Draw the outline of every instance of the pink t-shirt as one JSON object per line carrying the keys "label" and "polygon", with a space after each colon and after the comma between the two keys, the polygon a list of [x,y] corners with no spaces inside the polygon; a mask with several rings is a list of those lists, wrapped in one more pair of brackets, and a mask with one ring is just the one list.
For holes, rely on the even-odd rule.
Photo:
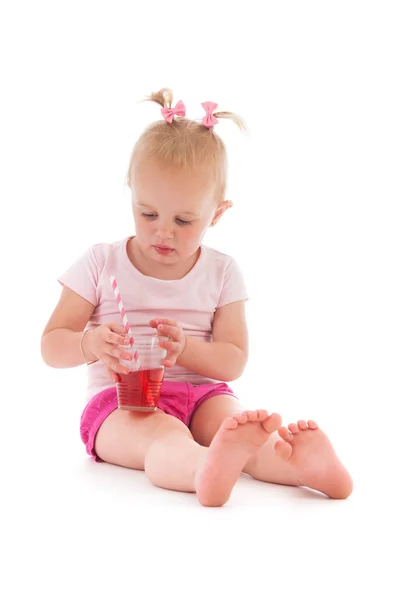
{"label": "pink t-shirt", "polygon": [[[187,275],[177,280],[163,280],[144,275],[134,267],[128,257],[126,248],[129,237],[120,241],[94,245],[67,270],[57,281],[70,288],[95,306],[94,312],[87,325],[88,329],[110,322],[123,324],[109,279],[112,275],[116,277],[122,300],[130,323],[137,335],[156,335],[156,329],[149,327],[149,321],[153,318],[171,318],[176,320],[183,326],[184,333],[204,341],[212,341],[212,324],[216,309],[230,303],[241,300],[247,300],[247,291],[242,275],[235,260],[227,255],[203,245],[197,262]],[[99,392],[114,385],[107,374],[103,362],[99,361],[88,366],[88,399]],[[164,376],[164,380],[189,382],[193,384],[212,383],[217,381],[203,376],[176,364],[171,368],[166,368]]]}

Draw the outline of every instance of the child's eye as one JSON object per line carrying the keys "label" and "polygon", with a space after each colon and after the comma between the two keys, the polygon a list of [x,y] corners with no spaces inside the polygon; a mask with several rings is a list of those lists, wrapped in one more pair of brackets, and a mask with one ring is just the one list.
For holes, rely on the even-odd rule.
{"label": "child's eye", "polygon": [[[176,221],[181,225],[191,225],[192,221],[186,221],[182,219],[178,218],[176,218]],[[157,217],[157,214],[151,213],[152,214],[146,213],[142,213],[142,216],[146,218],[152,219]]]}

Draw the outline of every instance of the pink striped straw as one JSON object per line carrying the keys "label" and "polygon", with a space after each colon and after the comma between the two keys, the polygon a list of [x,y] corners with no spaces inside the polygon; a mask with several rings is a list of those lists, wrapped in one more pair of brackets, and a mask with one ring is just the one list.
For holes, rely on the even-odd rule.
{"label": "pink striped straw", "polygon": [[130,338],[130,342],[134,353],[134,359],[136,362],[136,368],[139,369],[140,367],[139,355],[134,345],[134,339],[131,327],[130,327],[123,304],[121,298],[119,290],[115,276],[110,276],[110,282],[115,295],[118,305],[119,309],[125,329]]}

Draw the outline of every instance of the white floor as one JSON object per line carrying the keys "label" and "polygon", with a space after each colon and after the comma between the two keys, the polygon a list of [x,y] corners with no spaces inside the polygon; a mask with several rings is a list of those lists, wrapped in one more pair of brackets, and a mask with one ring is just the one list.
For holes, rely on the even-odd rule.
{"label": "white floor", "polygon": [[[153,488],[143,473],[95,462],[86,456],[78,432],[81,403],[70,399],[81,373],[51,370],[38,362],[36,371],[43,395],[33,391],[28,402],[7,407],[3,428],[5,486],[2,493],[3,509],[2,543],[6,560],[1,586],[7,591],[0,596],[8,600],[34,597],[63,599],[148,598],[245,598],[277,596],[281,598],[360,598],[365,594],[382,599],[394,589],[398,531],[397,502],[387,478],[394,467],[391,451],[393,436],[385,442],[360,424],[350,437],[351,421],[336,437],[342,458],[355,477],[355,492],[347,501],[333,501],[309,490],[266,484],[242,476],[226,506],[221,509],[207,509],[200,506],[194,495]],[[387,452],[389,461],[381,462]],[[21,445],[12,444],[18,438]],[[58,388],[58,396],[51,391]]]}

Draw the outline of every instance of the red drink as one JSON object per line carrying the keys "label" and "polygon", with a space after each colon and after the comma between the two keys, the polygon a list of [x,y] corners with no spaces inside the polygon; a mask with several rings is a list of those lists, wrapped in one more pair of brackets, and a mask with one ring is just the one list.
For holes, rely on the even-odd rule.
{"label": "red drink", "polygon": [[157,409],[164,372],[164,367],[158,367],[156,368],[132,371],[128,374],[119,374],[120,380],[117,384],[118,406],[123,409],[143,411],[149,412]]}

